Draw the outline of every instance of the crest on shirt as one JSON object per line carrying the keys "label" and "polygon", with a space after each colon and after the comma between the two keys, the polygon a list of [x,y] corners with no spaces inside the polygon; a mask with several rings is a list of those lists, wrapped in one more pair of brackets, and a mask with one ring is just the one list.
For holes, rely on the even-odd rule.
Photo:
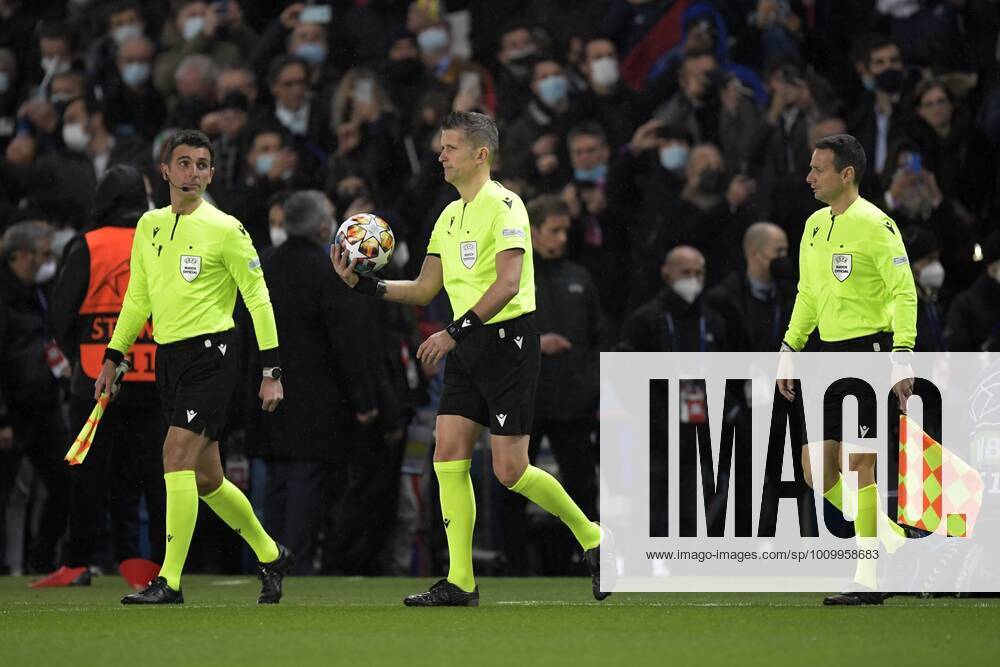
{"label": "crest on shirt", "polygon": [[832,270],[834,275],[840,282],[844,282],[851,274],[853,266],[852,254],[837,253],[832,255]]}
{"label": "crest on shirt", "polygon": [[460,243],[460,254],[462,262],[468,269],[472,268],[476,262],[478,256],[477,243],[476,241],[468,241]]}
{"label": "crest on shirt", "polygon": [[200,256],[180,255],[180,271],[183,278],[189,283],[194,281],[200,273],[202,264],[202,259]]}

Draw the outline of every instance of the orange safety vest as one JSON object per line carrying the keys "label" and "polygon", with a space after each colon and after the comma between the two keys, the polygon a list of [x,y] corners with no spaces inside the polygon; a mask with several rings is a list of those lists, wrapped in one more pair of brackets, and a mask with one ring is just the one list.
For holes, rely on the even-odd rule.
{"label": "orange safety vest", "polygon": [[[135,229],[131,228],[107,226],[91,231],[84,235],[90,254],[90,278],[86,296],[79,309],[80,341],[79,359],[84,374],[95,380],[101,371],[105,349],[110,341],[122,306],[130,275],[130,257]],[[156,345],[152,336],[152,324],[148,321],[140,333],[128,356],[132,363],[132,370],[122,378],[127,382],[155,382],[155,365]]]}

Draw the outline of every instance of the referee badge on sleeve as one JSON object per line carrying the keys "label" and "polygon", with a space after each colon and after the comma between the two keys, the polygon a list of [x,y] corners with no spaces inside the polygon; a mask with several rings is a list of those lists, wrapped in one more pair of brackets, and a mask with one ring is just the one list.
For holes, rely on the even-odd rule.
{"label": "referee badge on sleeve", "polygon": [[200,273],[202,258],[198,256],[180,255],[180,271],[183,278],[189,283],[194,281]]}
{"label": "referee badge on sleeve", "polygon": [[850,275],[852,271],[852,254],[836,253],[832,257],[832,270],[834,275],[840,282],[844,282]]}

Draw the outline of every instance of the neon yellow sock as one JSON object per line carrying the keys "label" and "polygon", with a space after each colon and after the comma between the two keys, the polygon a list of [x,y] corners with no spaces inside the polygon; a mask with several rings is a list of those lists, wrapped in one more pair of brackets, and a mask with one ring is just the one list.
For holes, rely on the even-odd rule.
{"label": "neon yellow sock", "polygon": [[824,492],[823,496],[835,506],[839,510],[843,513],[843,479],[842,475],[838,475],[838,480],[832,487]]}
{"label": "neon yellow sock", "polygon": [[241,535],[255,553],[258,560],[262,563],[274,562],[280,555],[276,543],[266,532],[254,512],[251,504],[242,491],[225,478],[222,484],[214,491],[201,498],[227,525]]}
{"label": "neon yellow sock", "polygon": [[191,470],[164,473],[166,492],[166,544],[165,557],[159,575],[166,579],[168,586],[175,590],[181,590],[181,575],[193,534],[198,512],[198,499],[195,472]]}
{"label": "neon yellow sock", "polygon": [[472,548],[476,511],[475,497],[470,475],[471,459],[435,462],[434,467],[439,485],[441,507],[449,551],[449,570],[447,580],[467,592],[472,592],[475,588],[472,558]]}
{"label": "neon yellow sock", "polygon": [[873,538],[878,536],[878,500],[877,487],[874,483],[857,490],[858,508],[854,523],[856,536],[860,538]]}
{"label": "neon yellow sock", "polygon": [[557,480],[542,469],[529,465],[522,476],[510,489],[524,496],[548,512],[558,517],[568,526],[583,549],[587,550],[598,546],[601,539],[601,533],[598,525],[587,518]]}

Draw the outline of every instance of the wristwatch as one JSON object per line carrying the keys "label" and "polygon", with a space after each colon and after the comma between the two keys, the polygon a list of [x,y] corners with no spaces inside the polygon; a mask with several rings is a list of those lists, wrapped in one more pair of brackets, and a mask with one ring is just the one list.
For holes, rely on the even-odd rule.
{"label": "wristwatch", "polygon": [[282,376],[282,371],[281,367],[276,366],[274,367],[264,368],[262,374],[263,378],[269,378],[275,380],[280,380]]}

